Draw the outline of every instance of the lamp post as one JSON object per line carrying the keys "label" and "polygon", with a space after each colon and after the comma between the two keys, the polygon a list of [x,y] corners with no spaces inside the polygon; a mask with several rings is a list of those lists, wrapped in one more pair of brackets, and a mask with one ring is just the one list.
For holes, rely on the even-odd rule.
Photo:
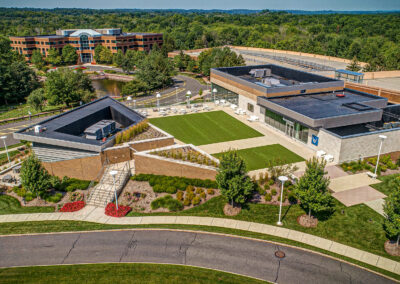
{"label": "lamp post", "polygon": [[176,85],[175,89],[176,99],[176,103],[178,103],[178,88]]}
{"label": "lamp post", "polygon": [[192,94],[190,90],[188,90],[186,94],[187,102],[187,108],[190,108],[190,101],[189,101],[191,94]]}
{"label": "lamp post", "polygon": [[215,102],[215,96],[217,92],[218,92],[216,88],[215,87],[212,91],[212,92],[214,96],[214,104]]}
{"label": "lamp post", "polygon": [[134,109],[136,109],[136,104],[137,100],[135,99],[133,100],[134,104]]}
{"label": "lamp post", "polygon": [[132,97],[130,96],[127,97],[128,105],[129,106],[130,106],[132,99]]}
{"label": "lamp post", "polygon": [[159,112],[160,110],[160,102],[159,102],[161,95],[162,94],[158,93],[156,94],[157,102],[157,106]]}
{"label": "lamp post", "polygon": [[28,111],[29,116],[29,120],[31,120],[31,115],[32,115],[31,111]]}
{"label": "lamp post", "polygon": [[380,156],[383,143],[383,141],[388,137],[384,135],[379,135],[379,137],[381,140],[378,153],[376,165],[375,169],[374,176],[376,179],[377,171],[379,163]]}
{"label": "lamp post", "polygon": [[112,176],[113,180],[114,191],[115,197],[116,210],[118,211],[118,202],[116,189],[115,180],[115,176],[118,172],[116,170],[112,170],[111,172],[110,170],[110,175]]}
{"label": "lamp post", "polygon": [[6,140],[7,136],[1,136],[0,139],[2,139],[4,144],[8,160],[10,167],[11,165],[11,163],[7,147],[6,142]]}
{"label": "lamp post", "polygon": [[279,178],[278,178],[281,182],[282,186],[281,187],[280,204],[279,213],[279,218],[277,224],[277,225],[281,226],[284,224],[281,221],[282,202],[283,197],[284,183],[289,179],[285,176],[279,176]]}

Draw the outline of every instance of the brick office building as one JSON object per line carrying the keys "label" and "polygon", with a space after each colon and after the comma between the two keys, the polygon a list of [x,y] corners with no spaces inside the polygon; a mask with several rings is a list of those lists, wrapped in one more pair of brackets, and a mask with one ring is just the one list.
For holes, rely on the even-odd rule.
{"label": "brick office building", "polygon": [[97,45],[103,45],[114,53],[121,49],[124,53],[129,49],[144,51],[148,51],[152,49],[153,45],[161,46],[163,42],[163,35],[158,33],[124,33],[118,28],[112,29],[83,29],[57,30],[55,35],[21,36],[10,36],[12,50],[24,55],[28,62],[34,50],[39,50],[46,56],[51,48],[57,49],[61,53],[62,48],[68,44],[74,47],[79,56],[79,63],[86,63],[95,62],[94,57],[94,50]]}

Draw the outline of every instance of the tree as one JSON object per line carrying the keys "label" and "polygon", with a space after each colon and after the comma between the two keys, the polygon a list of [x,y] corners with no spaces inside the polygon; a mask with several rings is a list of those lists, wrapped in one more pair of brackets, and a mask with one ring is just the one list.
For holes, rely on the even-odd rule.
{"label": "tree", "polygon": [[23,187],[27,190],[31,191],[33,193],[38,197],[44,195],[46,190],[50,187],[51,183],[50,182],[50,176],[47,171],[43,168],[42,164],[34,154],[31,154],[22,164],[20,172],[21,183]]}
{"label": "tree", "polygon": [[246,64],[242,56],[237,54],[228,47],[223,48],[214,48],[201,52],[198,58],[199,68],[204,75],[209,76],[211,68],[223,67],[242,66]]}
{"label": "tree", "polygon": [[173,66],[169,59],[164,57],[158,48],[154,48],[139,64],[139,69],[137,72],[137,78],[146,84],[149,88],[151,90],[171,85],[173,83],[172,78],[174,71]]}
{"label": "tree", "polygon": [[40,50],[34,50],[32,54],[31,61],[36,67],[36,68],[40,70],[44,67],[46,63]]}
{"label": "tree", "polygon": [[130,81],[123,85],[122,90],[122,95],[133,95],[135,98],[139,92],[145,92],[148,88],[148,86],[142,81],[135,78],[131,81]]}
{"label": "tree", "polygon": [[94,50],[94,59],[96,62],[97,63],[102,63],[101,60],[101,53],[105,47],[99,44],[99,45],[96,46]]}
{"label": "tree", "polygon": [[314,157],[306,162],[306,170],[303,176],[301,177],[296,185],[295,193],[301,202],[301,206],[308,212],[308,217],[311,218],[311,212],[317,213],[325,211],[331,211],[333,208],[333,200],[332,196],[328,193],[329,178],[324,177],[325,171],[326,161],[320,161]]}
{"label": "tree", "polygon": [[45,93],[43,88],[39,88],[35,90],[27,97],[27,103],[33,108],[37,111],[42,111],[46,101]]}
{"label": "tree", "polygon": [[124,59],[124,55],[121,50],[117,50],[119,51],[117,53],[113,55],[113,64],[117,66],[117,67],[121,67],[123,63]]}
{"label": "tree", "polygon": [[250,178],[247,176],[246,165],[243,159],[239,157],[236,151],[229,151],[224,153],[220,161],[218,172],[216,176],[216,181],[220,190],[222,195],[227,198],[229,202],[233,205],[234,203],[242,205],[247,201],[251,194],[254,188],[254,186]]}
{"label": "tree", "polygon": [[65,45],[62,50],[62,61],[67,64],[70,65],[76,64],[78,59],[78,55],[76,52],[75,48],[70,45]]}
{"label": "tree", "polygon": [[7,38],[0,36],[0,104],[7,104],[11,102],[19,102],[24,101],[27,96],[35,89],[39,86],[36,74],[27,64],[22,56],[11,50],[10,42]]}
{"label": "tree", "polygon": [[393,190],[385,200],[385,203],[383,208],[386,220],[384,222],[383,227],[386,233],[390,239],[396,239],[396,243],[397,247],[399,246],[400,236],[400,178],[396,178],[393,183],[390,184]]}
{"label": "tree", "polygon": [[354,57],[351,63],[346,68],[346,70],[357,72],[361,70],[362,68],[359,64],[359,63],[356,57]]}
{"label": "tree", "polygon": [[46,97],[50,105],[57,105],[65,103],[68,107],[74,102],[81,101],[84,95],[85,95],[84,91],[94,92],[94,90],[90,78],[86,74],[65,68],[60,68],[57,70],[49,73],[45,82],[44,86]]}
{"label": "tree", "polygon": [[113,56],[111,51],[108,49],[104,47],[101,51],[99,56],[100,60],[99,63],[111,64],[113,60]]}
{"label": "tree", "polygon": [[51,47],[46,58],[46,61],[52,65],[55,66],[61,65],[62,61],[62,59],[57,49]]}

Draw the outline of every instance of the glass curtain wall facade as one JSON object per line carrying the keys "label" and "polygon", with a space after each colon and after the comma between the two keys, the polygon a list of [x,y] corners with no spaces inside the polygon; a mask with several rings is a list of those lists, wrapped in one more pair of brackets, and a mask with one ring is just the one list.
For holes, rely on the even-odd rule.
{"label": "glass curtain wall facade", "polygon": [[300,141],[304,143],[308,143],[308,136],[309,128],[299,123],[285,118],[281,115],[273,112],[267,109],[265,109],[265,122],[271,126],[283,132],[287,135]]}
{"label": "glass curtain wall facade", "polygon": [[[215,94],[215,100],[219,100],[224,99],[229,102],[233,104],[238,104],[238,94],[224,88],[218,85],[214,84],[211,85],[211,90],[212,90],[216,89],[217,91]],[[210,99],[214,100],[214,93],[212,93],[212,98]]]}

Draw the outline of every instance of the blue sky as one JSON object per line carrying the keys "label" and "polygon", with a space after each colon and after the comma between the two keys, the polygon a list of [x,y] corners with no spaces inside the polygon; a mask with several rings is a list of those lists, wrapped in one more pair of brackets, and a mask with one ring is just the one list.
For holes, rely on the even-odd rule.
{"label": "blue sky", "polygon": [[400,10],[400,0],[246,0],[153,0],[71,0],[67,1],[53,0],[0,0],[0,7],[23,7],[46,8],[66,7],[71,8],[93,8],[100,9],[123,8],[156,9],[254,9],[282,9],[305,10],[376,10]]}

